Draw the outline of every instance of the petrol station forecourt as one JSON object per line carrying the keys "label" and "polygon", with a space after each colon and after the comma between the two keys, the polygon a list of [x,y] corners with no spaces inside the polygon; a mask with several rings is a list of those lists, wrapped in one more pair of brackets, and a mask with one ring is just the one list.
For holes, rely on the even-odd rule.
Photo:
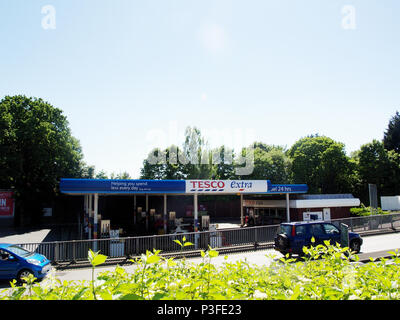
{"label": "petrol station forecourt", "polygon": [[83,197],[84,217],[88,227],[88,239],[97,239],[99,236],[99,228],[101,213],[99,210],[99,197],[116,196],[127,196],[132,197],[132,210],[136,218],[138,210],[137,201],[138,197],[144,197],[146,200],[144,211],[140,212],[143,216],[149,216],[149,197],[154,196],[161,196],[163,200],[162,216],[164,233],[167,233],[168,219],[168,215],[167,197],[172,196],[176,197],[187,196],[192,197],[193,201],[193,229],[195,232],[199,231],[199,204],[198,197],[204,195],[237,195],[240,199],[240,225],[244,226],[244,217],[243,196],[260,195],[284,195],[286,200],[286,219],[290,222],[290,194],[297,194],[306,193],[308,189],[307,185],[303,184],[296,184],[274,185],[268,180],[199,180],[195,179],[191,180],[135,180],[105,179],[73,179],[63,178],[60,182],[60,189],[61,193],[66,195]]}

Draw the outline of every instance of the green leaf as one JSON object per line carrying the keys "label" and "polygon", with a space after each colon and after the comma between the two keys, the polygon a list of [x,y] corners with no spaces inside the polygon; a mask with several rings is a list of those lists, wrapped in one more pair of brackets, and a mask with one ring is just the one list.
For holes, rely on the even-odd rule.
{"label": "green leaf", "polygon": [[72,297],[72,300],[79,300],[81,297],[85,292],[88,288],[87,287],[83,287],[79,292]]}
{"label": "green leaf", "polygon": [[152,255],[148,257],[146,262],[149,264],[155,263],[159,261],[160,259],[160,257],[156,255]]}
{"label": "green leaf", "polygon": [[164,293],[157,293],[153,296],[152,300],[160,300],[166,296],[168,295]]}
{"label": "green leaf", "polygon": [[112,294],[111,294],[108,292],[101,292],[100,295],[103,300],[113,300],[113,298]]}
{"label": "green leaf", "polygon": [[183,246],[181,242],[178,240],[173,240],[173,241],[182,247]]}
{"label": "green leaf", "polygon": [[136,294],[131,293],[126,295],[125,295],[121,297],[120,296],[120,300],[145,300],[142,297]]}
{"label": "green leaf", "polygon": [[295,288],[294,288],[292,296],[291,295],[290,300],[296,300],[300,294],[301,292],[299,284],[298,286],[297,284]]}
{"label": "green leaf", "polygon": [[93,267],[103,264],[106,261],[107,257],[107,256],[101,254],[97,254],[92,260],[91,263]]}
{"label": "green leaf", "polygon": [[193,243],[189,242],[185,242],[184,245],[184,247],[189,246],[195,245]]}
{"label": "green leaf", "polygon": [[219,254],[219,252],[215,250],[209,250],[209,256],[212,257],[217,257]]}

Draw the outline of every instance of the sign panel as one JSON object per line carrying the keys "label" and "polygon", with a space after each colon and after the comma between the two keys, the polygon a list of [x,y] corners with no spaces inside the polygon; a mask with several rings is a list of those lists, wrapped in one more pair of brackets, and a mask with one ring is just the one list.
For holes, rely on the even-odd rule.
{"label": "sign panel", "polygon": [[269,193],[306,193],[308,190],[308,186],[305,184],[290,184],[286,185],[282,184],[283,185],[276,185],[274,184],[270,186]]}
{"label": "sign panel", "polygon": [[13,192],[9,191],[11,192],[0,192],[0,217],[13,217],[14,213],[14,205]]}
{"label": "sign panel", "polygon": [[60,186],[61,193],[89,194],[90,193],[113,193],[117,194],[126,193],[185,193],[185,181],[181,180],[122,180],[100,179],[61,179]]}
{"label": "sign panel", "polygon": [[268,180],[186,180],[186,193],[205,193],[212,194],[219,193],[217,194],[228,193],[264,193],[268,192],[268,187],[270,183]]}
{"label": "sign panel", "polygon": [[103,179],[61,179],[60,184],[60,192],[68,194],[148,194],[154,193],[163,194],[184,194],[182,193],[192,194],[196,193],[207,194],[264,194],[305,193],[309,190],[306,184],[286,185],[272,185],[269,180],[135,180]]}

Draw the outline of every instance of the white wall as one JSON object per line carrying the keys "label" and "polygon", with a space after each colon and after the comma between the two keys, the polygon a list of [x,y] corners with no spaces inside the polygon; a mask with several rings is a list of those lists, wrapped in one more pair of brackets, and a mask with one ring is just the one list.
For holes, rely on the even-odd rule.
{"label": "white wall", "polygon": [[400,196],[381,196],[381,206],[382,210],[400,210]]}

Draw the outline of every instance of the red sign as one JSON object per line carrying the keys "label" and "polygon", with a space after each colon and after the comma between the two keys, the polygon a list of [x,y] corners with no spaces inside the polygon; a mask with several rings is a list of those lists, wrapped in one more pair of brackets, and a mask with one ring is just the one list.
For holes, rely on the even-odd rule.
{"label": "red sign", "polygon": [[14,204],[13,193],[11,192],[0,192],[0,217],[12,217],[14,214]]}

